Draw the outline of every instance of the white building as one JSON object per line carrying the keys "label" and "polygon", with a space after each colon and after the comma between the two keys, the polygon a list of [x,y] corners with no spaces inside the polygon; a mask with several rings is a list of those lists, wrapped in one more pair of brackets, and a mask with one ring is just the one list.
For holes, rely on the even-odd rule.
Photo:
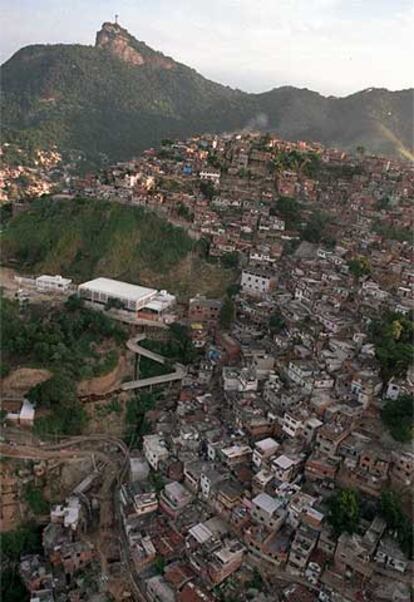
{"label": "white building", "polygon": [[206,169],[201,170],[199,174],[200,179],[207,181],[210,181],[217,185],[219,183],[220,179],[220,171],[212,169],[204,168]]}
{"label": "white building", "polygon": [[89,302],[99,306],[104,306],[111,301],[116,301],[120,309],[138,314],[138,318],[155,321],[160,320],[167,322],[171,322],[175,320],[175,316],[172,312],[176,302],[175,296],[170,294],[164,290],[158,291],[155,289],[144,287],[107,278],[101,277],[81,284],[78,288],[78,294]]}
{"label": "white building", "polygon": [[80,284],[78,288],[78,292],[81,297],[95,304],[106,305],[109,300],[116,300],[122,303],[125,310],[136,312],[145,307],[149,302],[155,298],[157,294],[157,290],[102,277]]}
{"label": "white building", "polygon": [[35,279],[36,284],[36,288],[40,290],[45,290],[61,292],[65,292],[69,290],[72,283],[72,279],[65,278],[60,275],[50,276],[52,275],[41,275]]}
{"label": "white building", "polygon": [[8,412],[6,416],[6,421],[12,424],[17,424],[21,426],[32,427],[34,422],[35,416],[35,407],[28,399],[24,399],[19,412]]}
{"label": "white building", "polygon": [[260,468],[262,464],[266,459],[271,457],[277,450],[280,444],[272,438],[268,437],[255,443],[252,459],[254,465],[258,468]]}
{"label": "white building", "polygon": [[303,432],[304,424],[302,416],[298,415],[294,412],[285,412],[283,418],[282,429],[289,437],[294,438],[298,437]]}
{"label": "white building", "polygon": [[295,469],[297,462],[286,455],[283,454],[274,460],[273,465],[274,470],[276,478],[283,482],[290,482],[294,474]]}
{"label": "white building", "polygon": [[251,514],[255,521],[259,523],[264,523],[267,527],[275,529],[281,526],[285,519],[287,512],[283,509],[281,501],[274,498],[266,493],[259,493],[252,501]]}
{"label": "white building", "polygon": [[148,435],[143,437],[143,448],[144,454],[146,459],[150,465],[154,470],[158,470],[160,462],[167,459],[169,455],[169,452],[165,442],[160,435],[155,434],[153,435]]}
{"label": "white building", "polygon": [[253,295],[258,296],[269,294],[273,288],[275,283],[275,278],[269,273],[265,271],[251,268],[245,268],[242,272],[241,282],[242,292]]}
{"label": "white building", "polygon": [[236,368],[227,366],[222,368],[223,385],[224,391],[236,391],[240,392],[257,391],[258,385],[258,381],[256,371],[253,367],[249,368]]}

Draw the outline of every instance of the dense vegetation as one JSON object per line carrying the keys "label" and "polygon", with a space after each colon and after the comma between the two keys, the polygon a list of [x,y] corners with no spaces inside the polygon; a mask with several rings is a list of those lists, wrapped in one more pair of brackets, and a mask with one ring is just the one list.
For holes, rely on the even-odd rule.
{"label": "dense vegetation", "polygon": [[[75,435],[81,432],[87,421],[87,416],[82,405],[77,399],[76,384],[78,380],[101,375],[115,368],[118,357],[115,348],[100,354],[97,348],[100,344],[111,345],[123,345],[127,333],[123,327],[103,314],[87,309],[77,297],[70,297],[65,304],[64,312],[41,305],[28,305],[20,308],[17,302],[2,298],[1,309],[3,366],[12,367],[22,364],[26,366],[39,366],[50,369],[53,373],[51,378],[33,387],[28,393],[28,397],[39,410],[36,414],[34,429],[37,433],[44,436],[56,434]],[[30,499],[36,507],[41,508],[35,491]]]}
{"label": "dense vegetation", "polygon": [[[29,211],[12,219],[3,233],[2,242],[2,262],[10,262],[29,272],[61,273],[78,281],[84,281],[96,276],[102,275],[158,288],[166,288],[175,292],[186,294],[196,289],[202,292],[220,293],[234,276],[232,272],[207,264],[203,258],[190,253],[193,249],[193,242],[184,229],[174,226],[155,214],[138,207],[129,207],[120,204],[80,198],[68,201],[45,198],[34,201]],[[193,271],[197,271],[198,279],[193,278]]]}
{"label": "dense vegetation", "polygon": [[[98,160],[104,152],[111,160],[126,158],[160,142],[164,138],[181,137],[202,131],[229,131],[242,128],[247,124],[260,127],[257,115],[265,115],[268,129],[277,129],[279,135],[286,138],[311,138],[331,145],[355,149],[361,142],[371,151],[383,153],[396,152],[396,144],[379,130],[377,123],[386,123],[396,138],[408,147],[412,145],[411,135],[412,111],[410,90],[395,92],[374,89],[368,94],[363,92],[339,99],[332,97],[326,98],[310,90],[284,87],[262,94],[248,94],[207,80],[190,68],[174,63],[172,68],[165,69],[149,64],[137,67],[127,64],[104,49],[75,45],[35,45],[21,50],[2,66],[3,100],[2,122],[4,138],[43,147],[55,143],[63,150],[77,149]],[[301,167],[312,175],[314,159],[308,160]],[[130,36],[130,46],[142,50],[143,45]],[[299,158],[287,155],[283,160],[287,166]]]}
{"label": "dense vegetation", "polygon": [[25,602],[29,600],[30,596],[23,583],[18,572],[18,563],[22,554],[32,554],[42,552],[41,537],[41,531],[39,527],[33,524],[21,525],[17,530],[2,533],[2,541],[1,558],[2,564],[1,587],[1,600],[9,602]]}
{"label": "dense vegetation", "polygon": [[100,271],[108,275],[139,277],[139,273],[149,264],[156,264],[159,272],[165,272],[186,255],[191,249],[191,240],[182,229],[174,227],[154,214],[146,212],[140,208],[132,208],[113,203],[81,199],[54,202],[50,199],[40,199],[34,203],[30,211],[12,220],[4,236],[3,251],[5,258],[14,257],[18,264],[27,269],[34,269],[38,267],[64,273],[81,281]]}
{"label": "dense vegetation", "polygon": [[371,341],[375,344],[376,356],[381,368],[382,377],[384,381],[388,381],[392,376],[400,377],[405,375],[410,364],[412,363],[414,355],[414,346],[413,342],[414,332],[414,324],[411,315],[405,316],[399,313],[387,312],[379,319],[373,321],[370,326],[370,333]]}
{"label": "dense vegetation", "polygon": [[66,301],[64,311],[42,305],[27,305],[21,309],[18,303],[5,298],[1,300],[2,346],[3,362],[8,366],[21,364],[45,367],[54,371],[58,370],[66,373],[75,379],[83,379],[101,375],[113,369],[117,362],[117,352],[113,349],[102,354],[97,351],[97,346],[105,341],[112,340],[114,344],[120,345],[126,338],[126,332],[123,327],[103,314],[85,308],[76,296]]}
{"label": "dense vegetation", "polygon": [[36,414],[34,427],[35,433],[42,437],[46,437],[56,435],[77,435],[81,433],[87,422],[88,418],[86,413],[81,403],[77,400],[75,383],[72,378],[63,372],[58,372],[48,380],[42,383],[37,385],[30,390],[27,396],[29,400],[36,404],[38,410],[47,410],[47,413]]}
{"label": "dense vegetation", "polygon": [[384,423],[387,427],[390,433],[395,440],[402,442],[409,442],[412,440],[414,429],[414,396],[410,395],[402,395],[396,400],[388,400],[381,412],[381,417]]}
{"label": "dense vegetation", "polygon": [[157,397],[156,393],[148,392],[142,392],[132,399],[128,400],[126,408],[125,425],[125,431],[124,438],[129,447],[142,447],[142,437],[149,433],[149,424],[146,418],[146,413],[154,408]]}
{"label": "dense vegetation", "polygon": [[320,164],[320,158],[315,152],[300,152],[296,150],[290,151],[278,151],[273,158],[271,163],[273,168],[276,172],[283,170],[291,170],[298,171],[309,177],[315,177],[319,170]]}

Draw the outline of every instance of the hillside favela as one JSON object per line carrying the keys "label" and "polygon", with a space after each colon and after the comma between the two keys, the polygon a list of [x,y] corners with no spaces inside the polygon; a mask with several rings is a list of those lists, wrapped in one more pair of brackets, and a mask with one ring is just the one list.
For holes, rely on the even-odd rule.
{"label": "hillside favela", "polygon": [[[265,93],[217,83],[133,37],[117,15],[87,35],[64,24],[73,9],[61,6],[62,24],[51,2],[44,0],[5,36],[2,72],[2,129],[0,177],[1,251],[1,348],[0,503],[2,567],[1,600],[9,602],[413,602],[413,519],[414,283],[413,254],[414,198],[413,89],[369,88],[371,72],[363,72],[367,85],[361,92],[338,95],[283,84]],[[164,35],[164,47],[176,43],[181,57],[198,56],[197,46],[183,51],[184,30],[174,31],[175,13],[157,0],[156,27],[135,8],[134,32]],[[216,13],[217,40],[228,25],[237,29],[245,2],[223,2],[223,12]],[[102,8],[92,0],[84,3],[88,28]],[[235,83],[245,67],[232,56]],[[220,60],[211,44],[211,58],[219,73]],[[177,1],[186,27],[186,2]],[[309,2],[324,13],[329,3]],[[270,65],[284,58],[262,56]],[[358,71],[358,50],[351,70]],[[235,14],[226,23],[230,3]]]}

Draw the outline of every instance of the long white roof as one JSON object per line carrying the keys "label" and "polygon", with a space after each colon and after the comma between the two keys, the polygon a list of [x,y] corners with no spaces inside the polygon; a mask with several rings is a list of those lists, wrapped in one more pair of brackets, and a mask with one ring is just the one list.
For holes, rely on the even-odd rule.
{"label": "long white roof", "polygon": [[152,294],[155,295],[157,290],[107,278],[103,277],[100,277],[93,280],[80,284],[78,289],[87,289],[91,291],[98,292],[117,297],[126,298],[137,301]]}

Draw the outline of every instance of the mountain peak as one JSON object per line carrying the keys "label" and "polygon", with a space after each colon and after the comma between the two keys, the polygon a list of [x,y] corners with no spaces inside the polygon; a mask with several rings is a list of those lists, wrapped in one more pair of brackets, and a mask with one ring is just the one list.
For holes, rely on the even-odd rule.
{"label": "mountain peak", "polygon": [[168,69],[175,67],[175,62],[161,53],[154,50],[147,46],[144,42],[136,40],[128,31],[117,23],[105,22],[97,33],[96,38],[95,47],[105,49],[118,58],[127,63],[136,66],[141,66],[145,64],[150,64],[159,68]]}

